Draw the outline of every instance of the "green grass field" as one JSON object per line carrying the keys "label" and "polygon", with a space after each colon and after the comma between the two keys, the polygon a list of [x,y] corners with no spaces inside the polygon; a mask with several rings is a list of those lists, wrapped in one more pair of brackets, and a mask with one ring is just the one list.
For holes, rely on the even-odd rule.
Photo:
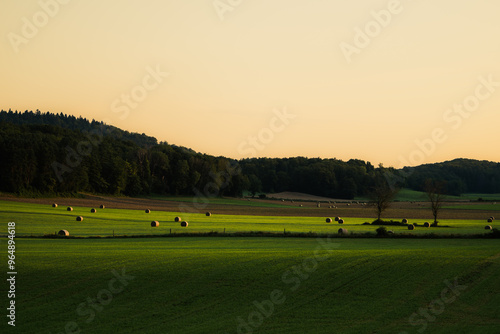
{"label": "green grass field", "polygon": [[[90,213],[90,207],[74,207],[72,212],[66,211],[66,207],[53,208],[47,205],[20,203],[22,202],[0,202],[0,220],[17,222],[17,236],[41,236],[47,234],[53,234],[62,229],[69,231],[70,235],[84,237],[94,236],[151,235],[163,235],[173,233],[205,233],[214,231],[220,233],[251,232],[264,232],[281,233],[285,232],[306,233],[336,233],[339,227],[345,228],[350,232],[359,233],[374,232],[379,226],[367,225],[361,225],[365,222],[371,222],[374,218],[357,218],[341,217],[346,221],[342,226],[335,222],[328,224],[324,221],[326,217],[289,217],[269,216],[223,215],[214,214],[210,217],[206,217],[204,213],[191,214],[175,212],[153,211],[148,214],[141,210],[105,209],[97,209],[97,213]],[[483,220],[440,220],[440,225],[450,227],[432,228],[417,227],[414,231],[410,231],[404,226],[388,226],[387,229],[399,233],[424,234],[428,233],[443,234],[478,234],[485,233],[484,227],[487,223]],[[189,225],[186,229],[173,221],[176,216],[188,221]],[[422,225],[427,220],[421,219],[415,219],[410,221]],[[150,226],[151,221],[160,221],[159,227],[154,228]],[[0,227],[0,234],[5,235],[7,229],[6,225]],[[83,216],[84,220],[80,222],[75,221],[77,216]]]}
{"label": "green grass field", "polygon": [[[500,240],[309,239],[269,238],[190,238],[119,239],[17,239],[17,328],[9,328],[1,333],[80,333],[300,333],[415,333],[424,328],[429,333],[500,333]],[[455,286],[455,295],[448,287]],[[1,328],[7,328],[4,319]]]}
{"label": "green grass field", "polygon": [[[186,214],[177,212],[154,211],[148,214],[141,210],[99,209],[93,215],[88,207],[75,207],[71,213],[64,207],[6,201],[0,203],[0,235],[7,235],[7,222],[14,221],[17,236],[25,236],[16,240],[16,328],[8,326],[6,317],[0,326],[0,332],[53,334],[70,333],[210,333],[222,334],[245,333],[400,333],[500,333],[500,240],[494,239],[297,238],[241,237],[110,238],[60,239],[30,238],[67,229],[73,237],[129,235],[142,236],[215,231],[227,233],[257,231],[280,233],[297,232],[336,233],[340,225],[336,223],[327,224],[324,217],[287,217],[267,216]],[[413,232],[402,226],[387,226],[396,233],[484,234],[485,221],[465,220],[447,220],[440,223],[451,227],[429,228],[418,227]],[[346,222],[341,226],[355,233],[375,232],[376,227],[361,224],[372,219],[343,217]],[[183,228],[173,221],[176,215],[189,221],[189,228]],[[0,238],[1,254],[7,254],[7,239]],[[150,228],[151,220],[160,220],[160,227]],[[8,291],[7,281],[2,279],[1,289]],[[84,222],[77,222],[75,217],[84,216]],[[0,300],[8,306],[5,297]]]}

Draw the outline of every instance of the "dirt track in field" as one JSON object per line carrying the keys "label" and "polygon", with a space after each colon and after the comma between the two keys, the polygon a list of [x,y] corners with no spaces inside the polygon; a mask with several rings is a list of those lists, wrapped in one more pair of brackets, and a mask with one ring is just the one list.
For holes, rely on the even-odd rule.
{"label": "dirt track in field", "polygon": [[[20,198],[4,194],[0,196],[0,200],[23,202],[49,205],[56,203],[61,206],[75,206],[97,208],[103,204],[106,208],[129,209],[181,212],[202,213],[209,211],[215,214],[225,214],[271,216],[338,217],[367,217],[376,218],[374,208],[368,205],[364,206],[355,202],[347,203],[334,203],[322,202],[319,209],[316,201],[287,201],[264,199],[240,199],[243,205],[213,204],[205,205],[202,201],[194,202],[181,202],[173,200],[163,200],[153,199],[88,195],[84,198]],[[395,202],[383,215],[383,219],[399,219],[406,218],[432,220],[432,216],[429,203],[421,202],[414,203],[408,202]],[[496,211],[452,209],[442,209],[438,218],[445,219],[486,219],[491,216],[495,216]],[[264,207],[244,205],[249,201],[260,203],[272,203],[283,207]]]}

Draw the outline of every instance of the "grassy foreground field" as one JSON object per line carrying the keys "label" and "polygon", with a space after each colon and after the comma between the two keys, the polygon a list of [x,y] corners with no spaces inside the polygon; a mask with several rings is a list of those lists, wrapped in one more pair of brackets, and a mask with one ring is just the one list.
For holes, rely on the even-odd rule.
{"label": "grassy foreground field", "polygon": [[[73,212],[66,211],[66,206],[60,206],[56,208],[46,205],[8,201],[0,201],[0,221],[13,221],[17,223],[16,232],[17,236],[41,236],[45,234],[53,234],[62,229],[69,231],[71,236],[87,237],[91,236],[154,235],[163,235],[173,233],[205,233],[209,232],[228,233],[258,231],[277,233],[290,232],[309,233],[307,232],[336,234],[339,227],[345,228],[351,233],[374,233],[378,226],[362,224],[366,222],[371,222],[374,218],[342,217],[345,221],[342,226],[335,222],[327,224],[325,220],[324,212],[317,211],[318,216],[267,216],[214,214],[210,217],[205,216],[205,212],[201,213],[189,213],[162,211],[153,211],[147,215],[144,210],[110,209],[97,209],[97,213],[90,213],[90,207],[81,207],[73,206]],[[409,231],[406,226],[388,226],[387,230],[392,230],[397,234],[412,234],[417,235],[431,233],[444,235],[455,234],[481,234],[487,232],[483,229],[487,224],[496,227],[495,223],[488,223],[484,220],[472,219],[440,219],[441,228],[425,228],[421,226],[427,219],[411,219],[410,222],[420,224],[415,230]],[[177,216],[188,221],[190,225],[185,229],[173,220]],[[0,226],[0,235],[6,235],[7,226]],[[150,221],[159,221],[159,227],[151,228]],[[75,221],[77,216],[83,216],[84,220],[80,222]],[[326,212],[334,215],[329,217],[334,218],[335,212]]]}
{"label": "grassy foreground field", "polygon": [[[8,328],[4,318],[1,333],[162,333],[301,333],[471,333],[500,333],[500,240],[332,239],[255,238],[190,238],[115,239],[17,239],[17,257],[18,281],[16,295],[16,328]],[[3,239],[0,247],[7,247]]]}

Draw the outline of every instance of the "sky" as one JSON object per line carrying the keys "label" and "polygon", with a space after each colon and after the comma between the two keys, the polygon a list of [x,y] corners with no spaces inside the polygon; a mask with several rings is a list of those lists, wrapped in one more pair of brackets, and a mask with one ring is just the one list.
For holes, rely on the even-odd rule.
{"label": "sky", "polygon": [[0,109],[49,111],[100,120],[132,132],[145,133],[172,144],[188,147],[203,153],[234,158],[269,157],[311,157],[364,160],[397,168],[460,158],[500,161],[497,131],[499,122],[500,90],[500,2],[493,0],[371,0],[98,0],[2,0],[0,7]]}

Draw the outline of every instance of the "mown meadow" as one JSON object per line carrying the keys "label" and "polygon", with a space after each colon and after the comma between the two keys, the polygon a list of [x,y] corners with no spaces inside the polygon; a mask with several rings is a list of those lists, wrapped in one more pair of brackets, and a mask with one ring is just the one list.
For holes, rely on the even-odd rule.
{"label": "mown meadow", "polygon": [[182,333],[423,333],[499,333],[500,326],[500,240],[454,239],[385,239],[261,238],[180,237],[176,238],[103,239],[17,239],[18,290],[16,294],[17,324],[11,333]]}
{"label": "mown meadow", "polygon": [[[91,213],[91,208],[74,206],[71,212],[66,207],[7,201],[0,202],[1,235],[7,234],[7,222],[16,222],[16,328],[3,323],[1,332],[54,334],[67,333],[215,333],[222,334],[247,333],[500,333],[500,239],[466,238],[469,234],[486,234],[484,220],[441,220],[439,228],[423,228],[421,219],[410,220],[419,225],[411,232],[404,226],[386,226],[396,234],[412,234],[420,236],[431,233],[441,236],[453,234],[464,238],[386,238],[374,238],[377,225],[362,225],[371,219],[343,217],[345,224],[326,223],[324,217],[230,215],[152,211],[103,208]],[[337,231],[340,226],[359,236],[370,234],[371,238],[338,238]],[[49,236],[61,229],[69,230],[71,238]],[[184,228],[174,219],[177,215],[190,224]],[[272,238],[244,232],[269,232]],[[294,233],[304,233],[308,238],[292,237]],[[157,227],[150,227],[153,220],[161,224]],[[77,223],[76,216],[84,216],[83,221]],[[0,246],[8,250],[3,237]],[[219,232],[208,238],[206,232]],[[8,289],[7,282],[3,281],[2,289]]]}
{"label": "mown meadow", "polygon": [[[328,234],[337,233],[338,228],[343,227],[351,233],[374,233],[378,226],[362,224],[372,222],[374,218],[358,218],[342,217],[345,223],[341,225],[336,222],[326,223],[326,217],[276,216],[230,215],[217,214],[213,211],[211,216],[207,217],[205,212],[197,213],[154,211],[147,213],[143,210],[111,209],[107,208],[103,209],[96,208],[97,212],[91,213],[91,207],[72,207],[74,211],[67,211],[65,205],[54,208],[48,205],[1,201],[0,219],[4,221],[17,221],[16,232],[18,236],[41,236],[56,233],[60,230],[67,230],[71,236],[85,237],[94,236],[107,237],[111,236],[154,235],[161,235],[181,233],[206,233],[210,232],[225,233],[247,232],[296,233],[313,233]],[[489,223],[483,220],[447,219],[441,220],[438,228],[423,228],[423,223],[430,220],[420,219],[412,219],[409,223],[418,223],[417,229],[409,231],[406,226],[388,226],[387,228],[397,234],[412,234],[417,235],[433,233],[438,235],[479,234],[489,232],[484,230],[485,225],[495,226],[495,222]],[[188,227],[181,227],[179,223],[174,221],[175,217],[179,217],[189,223]],[[157,220],[160,226],[152,228],[150,223]],[[7,226],[1,226],[0,233],[5,233]],[[76,221],[77,216],[83,216],[83,222]]]}

